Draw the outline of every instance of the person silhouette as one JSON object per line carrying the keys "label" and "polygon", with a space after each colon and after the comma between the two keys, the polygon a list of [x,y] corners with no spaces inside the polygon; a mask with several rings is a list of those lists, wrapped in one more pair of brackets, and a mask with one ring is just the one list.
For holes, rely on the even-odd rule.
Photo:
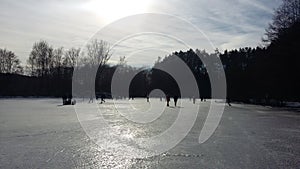
{"label": "person silhouette", "polygon": [[93,95],[91,93],[90,98],[88,102],[89,103],[93,103]]}
{"label": "person silhouette", "polygon": [[174,97],[174,101],[175,107],[177,106],[178,96],[175,95]]}
{"label": "person silhouette", "polygon": [[105,96],[104,94],[101,94],[101,100],[100,104],[104,103],[105,102],[105,98],[104,100]]}
{"label": "person silhouette", "polygon": [[229,106],[231,106],[231,101],[229,97],[227,97],[226,101]]}
{"label": "person silhouette", "polygon": [[170,97],[169,95],[166,95],[167,106],[169,107]]}

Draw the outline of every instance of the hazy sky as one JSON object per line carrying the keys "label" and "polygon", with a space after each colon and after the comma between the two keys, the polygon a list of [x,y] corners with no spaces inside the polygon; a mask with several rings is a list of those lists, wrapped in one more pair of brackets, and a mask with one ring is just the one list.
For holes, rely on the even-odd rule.
{"label": "hazy sky", "polygon": [[[34,42],[41,40],[45,40],[55,47],[64,46],[66,50],[71,47],[81,47],[102,28],[126,16],[143,13],[160,13],[178,16],[194,25],[198,28],[210,39],[214,46],[221,50],[248,46],[253,47],[259,45],[265,29],[272,18],[274,8],[280,6],[281,0],[185,0],[103,0],[0,0],[0,21],[1,25],[0,30],[0,47],[14,51],[24,64],[28,57]],[[184,42],[200,49],[206,49],[209,43],[206,38],[196,36],[188,27],[178,21],[170,21],[166,18],[162,21],[157,22],[158,18],[153,22],[154,16],[151,21],[143,23],[144,27],[140,31],[147,30],[146,26],[152,27],[152,24],[157,24],[155,29],[163,29],[168,36],[148,35],[136,36],[117,45],[112,61],[117,61],[119,56],[140,55],[139,59],[133,56],[130,62],[137,65],[150,65],[160,54],[162,56],[175,50],[184,50],[184,45],[174,45],[177,37],[171,38],[176,35],[184,35],[188,38]],[[105,36],[98,37],[107,40],[109,36],[114,36],[119,30],[124,31],[133,29],[124,25],[117,30],[107,31]],[[144,44],[142,48],[133,48],[137,44]],[[136,27],[141,26],[137,22]]]}

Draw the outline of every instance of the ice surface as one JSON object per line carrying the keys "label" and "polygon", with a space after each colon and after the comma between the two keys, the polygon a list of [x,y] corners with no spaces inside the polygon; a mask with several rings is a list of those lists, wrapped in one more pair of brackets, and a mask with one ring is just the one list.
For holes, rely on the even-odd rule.
{"label": "ice surface", "polygon": [[[217,129],[209,140],[202,144],[198,144],[198,138],[210,105],[210,101],[202,102],[197,101],[195,105],[189,99],[181,100],[186,106],[174,107],[171,101],[171,107],[165,107],[165,103],[151,98],[149,105],[145,99],[125,100],[108,100],[103,104],[88,104],[88,98],[84,101],[78,99],[76,106],[62,106],[62,99],[0,99],[0,168],[296,168],[300,166],[300,117],[298,112],[260,106],[236,104],[230,107],[226,106],[222,119]],[[188,135],[175,147],[159,155],[146,158],[139,158],[138,153],[150,153],[145,149],[140,147],[135,143],[137,137],[151,137],[163,132],[173,124],[177,117],[180,109],[191,110],[199,106],[199,111],[196,121]],[[97,127],[102,126],[104,130],[94,131],[97,137],[89,138],[81,124],[93,124],[94,122]],[[140,115],[151,120],[140,123],[131,121],[125,118]],[[79,107],[87,113],[81,115],[82,123],[78,121],[76,112]],[[154,112],[157,114],[147,114],[152,105],[159,111],[162,106],[165,112]],[[105,124],[99,124],[99,118],[105,119]],[[182,121],[180,125],[185,126],[189,121]],[[98,112],[93,111],[93,106],[97,108]],[[107,124],[109,125],[109,130],[104,129]],[[103,131],[109,131],[108,135]]]}

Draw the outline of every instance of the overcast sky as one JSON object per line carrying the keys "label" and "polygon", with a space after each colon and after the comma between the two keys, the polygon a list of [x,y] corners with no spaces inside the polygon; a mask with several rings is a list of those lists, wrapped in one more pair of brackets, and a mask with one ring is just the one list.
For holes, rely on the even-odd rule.
{"label": "overcast sky", "polygon": [[[204,49],[211,51],[211,43],[222,51],[225,49],[230,49],[248,46],[255,47],[260,44],[265,29],[272,18],[274,8],[278,8],[282,0],[187,0],[101,0],[1,0],[0,11],[0,47],[14,51],[24,64],[28,57],[34,42],[41,40],[46,40],[54,47],[64,46],[65,50],[71,47],[82,47],[92,37],[103,28],[111,27],[114,24],[119,26],[119,29],[114,29],[111,31],[104,31],[106,35],[101,34],[96,37],[106,40],[110,42],[110,36],[114,37],[113,41],[120,40],[124,34],[119,34],[120,31],[128,31],[132,33],[139,33],[148,30],[156,30],[162,34],[144,34],[136,36],[120,42],[115,47],[112,62],[117,61],[120,56],[132,56],[130,62],[137,65],[150,65],[158,56],[167,54],[175,50],[184,50],[187,48],[184,44],[188,44],[194,48]],[[158,13],[172,15],[179,17],[177,20],[172,17],[160,17],[149,15],[150,20],[145,21],[145,15],[142,22],[136,22],[137,17],[130,17],[122,23],[118,20],[124,17],[143,13]],[[197,35],[194,28],[192,29],[184,23],[190,23],[202,32],[202,37]],[[126,25],[134,25],[134,28],[129,26]],[[182,36],[186,37],[183,41]],[[139,46],[137,49],[133,46]],[[154,29],[153,24],[156,24]]]}

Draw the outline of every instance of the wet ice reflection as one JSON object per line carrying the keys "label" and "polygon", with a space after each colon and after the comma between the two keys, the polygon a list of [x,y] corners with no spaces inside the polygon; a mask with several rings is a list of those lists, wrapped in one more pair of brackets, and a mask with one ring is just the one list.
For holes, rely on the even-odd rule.
{"label": "wet ice reflection", "polygon": [[[145,99],[123,100],[112,100],[108,101],[104,104],[95,104],[93,105],[85,103],[77,103],[76,108],[77,114],[82,126],[91,140],[99,146],[99,148],[113,153],[117,155],[125,156],[131,158],[148,157],[153,156],[156,152],[146,147],[140,147],[141,143],[137,142],[137,138],[149,138],[160,134],[169,128],[177,118],[177,114],[180,109],[175,107],[164,110],[166,107],[164,101],[157,98],[151,98],[150,104]],[[145,123],[150,117],[149,123]],[[138,118],[144,119],[146,121],[142,121]],[[94,109],[90,108],[94,105]],[[156,106],[151,106],[152,103]],[[132,107],[136,107],[133,110]]]}

